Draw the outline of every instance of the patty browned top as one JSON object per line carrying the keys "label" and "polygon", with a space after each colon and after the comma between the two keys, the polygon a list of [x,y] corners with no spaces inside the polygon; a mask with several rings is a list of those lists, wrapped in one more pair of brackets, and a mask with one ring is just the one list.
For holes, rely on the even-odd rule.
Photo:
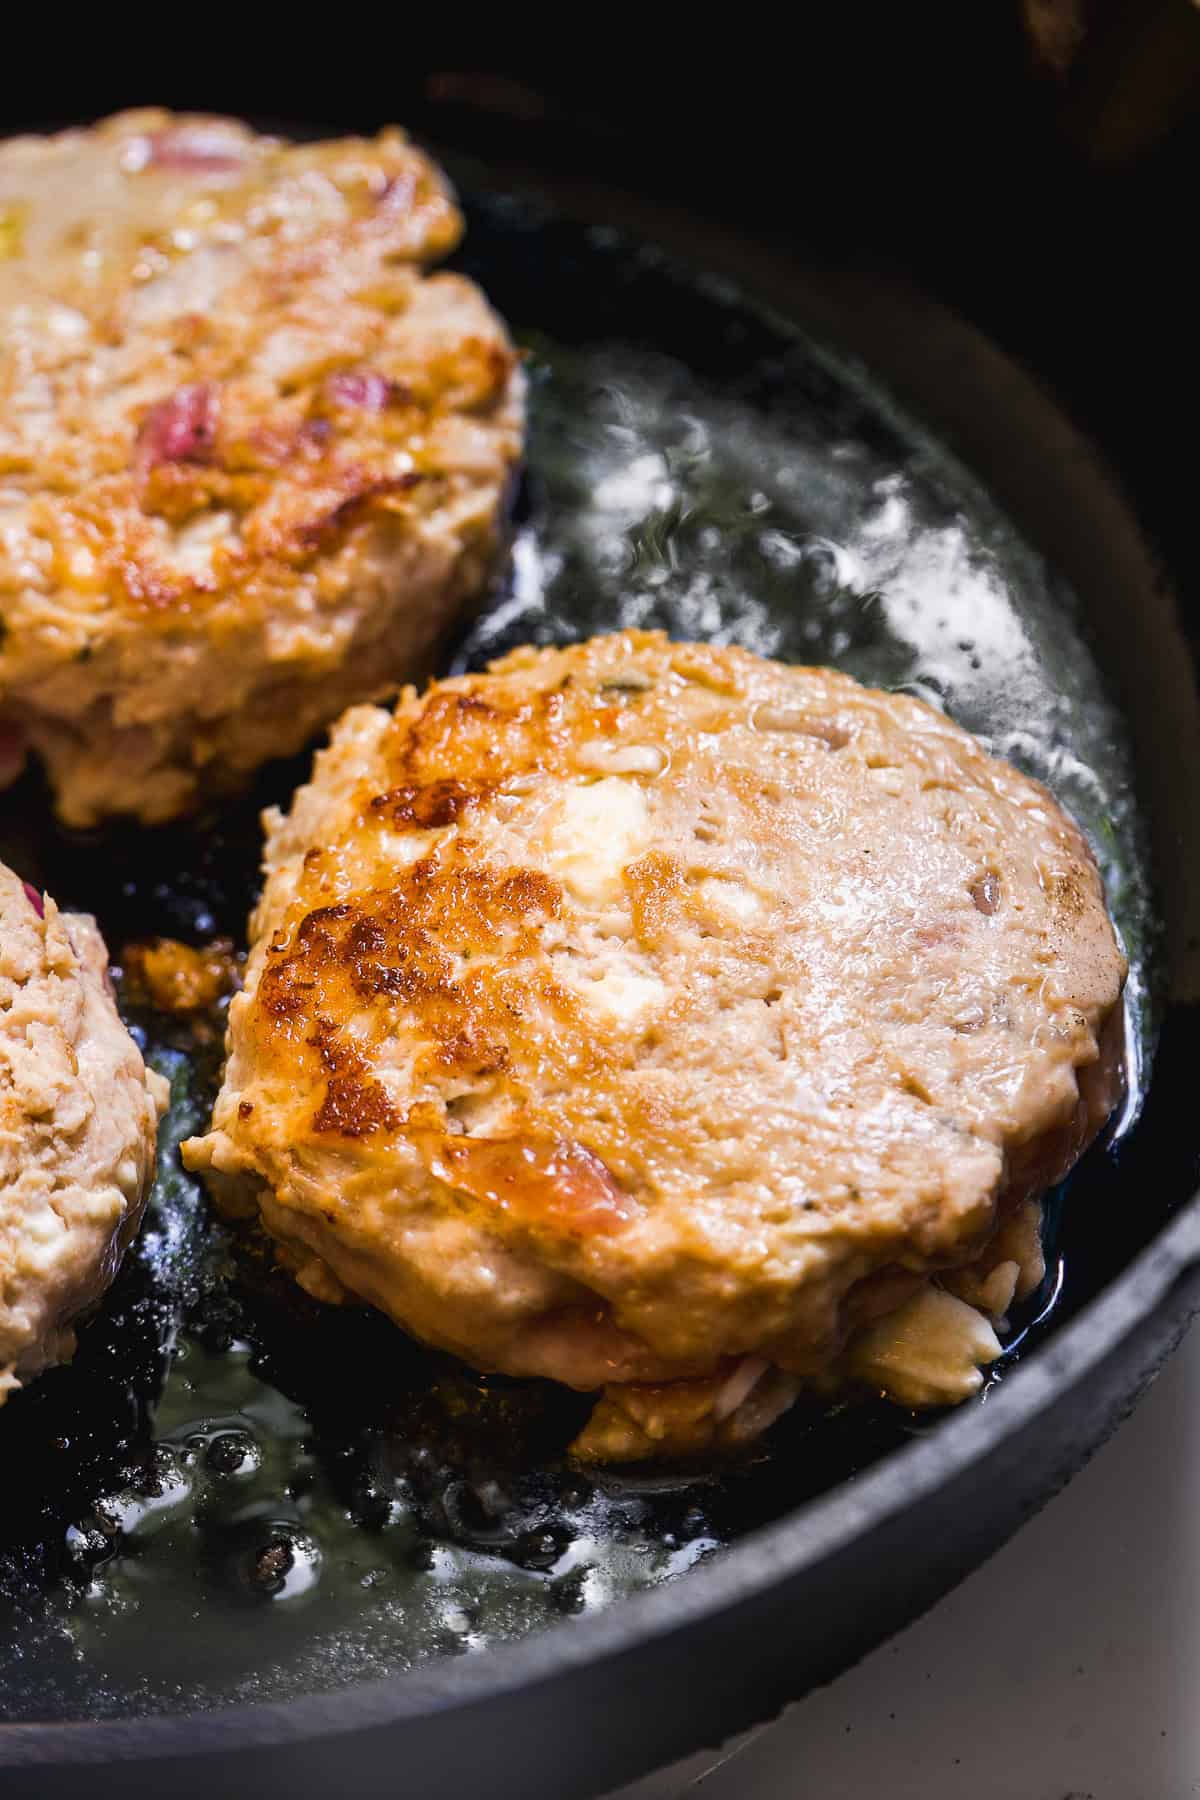
{"label": "patty browned top", "polygon": [[50,138],[24,137],[0,145],[0,728],[17,726],[46,759],[62,813],[81,825],[115,810],[161,820],[266,758],[295,749],[352,700],[374,696],[420,668],[448,615],[485,580],[521,432],[520,376],[506,334],[475,286],[459,276],[424,272],[458,242],[462,222],[440,172],[394,128],[374,138],[291,144],[226,120],[140,111]]}
{"label": "patty browned top", "polygon": [[824,1368],[855,1323],[902,1302],[925,1273],[980,1262],[1002,1218],[1071,1163],[1113,1100],[1099,1039],[1118,1008],[1125,968],[1083,835],[1047,792],[928,706],[822,669],[789,668],[746,654],[631,632],[561,650],[519,650],[489,671],[406,692],[396,710],[349,711],[287,816],[268,815],[264,886],[243,992],[231,1005],[227,1071],[209,1135],[185,1146],[187,1159],[255,1208],[303,1283],[319,1294],[363,1296],[414,1331],[486,1368],[554,1376],[580,1387],[709,1376],[748,1356],[803,1377]]}

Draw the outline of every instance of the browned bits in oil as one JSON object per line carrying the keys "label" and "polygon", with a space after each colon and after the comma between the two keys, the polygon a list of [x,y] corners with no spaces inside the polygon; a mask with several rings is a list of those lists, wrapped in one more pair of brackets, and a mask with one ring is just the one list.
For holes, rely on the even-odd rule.
{"label": "browned bits in oil", "polygon": [[122,959],[130,997],[166,1013],[187,1014],[206,1011],[238,985],[238,963],[230,940],[218,939],[198,949],[169,938],[157,938],[145,943],[126,946]]}
{"label": "browned bits in oil", "polygon": [[988,872],[970,882],[968,891],[977,910],[986,917],[996,913],[1000,906],[1001,896],[1000,882],[994,873]]}
{"label": "browned bits in oil", "polygon": [[272,1540],[255,1555],[248,1572],[248,1577],[252,1587],[267,1595],[274,1595],[281,1592],[294,1565],[295,1558],[293,1548],[281,1540]]}

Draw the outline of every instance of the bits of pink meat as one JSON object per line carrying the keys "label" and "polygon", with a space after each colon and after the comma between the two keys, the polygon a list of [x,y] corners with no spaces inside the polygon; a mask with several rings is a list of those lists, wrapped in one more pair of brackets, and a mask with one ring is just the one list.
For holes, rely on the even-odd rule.
{"label": "bits of pink meat", "polygon": [[203,172],[227,172],[239,169],[245,161],[244,151],[222,128],[203,124],[175,126],[155,133],[149,139],[149,166],[162,169]]}
{"label": "bits of pink meat", "polygon": [[329,393],[335,404],[376,412],[385,410],[396,396],[396,385],[377,371],[366,370],[341,372],[329,380]]}
{"label": "bits of pink meat", "polygon": [[182,386],[173,394],[151,408],[143,421],[138,434],[138,445],[143,462],[149,467],[165,462],[202,462],[210,455],[214,445],[217,417],[216,397],[210,384],[193,383]]}

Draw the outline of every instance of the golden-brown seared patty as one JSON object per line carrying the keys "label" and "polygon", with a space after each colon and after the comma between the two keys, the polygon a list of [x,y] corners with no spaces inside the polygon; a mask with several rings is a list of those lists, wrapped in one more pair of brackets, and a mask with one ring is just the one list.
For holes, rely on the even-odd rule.
{"label": "golden-brown seared patty", "polygon": [[[184,1150],[234,1200],[249,1201],[303,1285],[328,1299],[356,1295],[478,1366],[611,1391],[584,1452],[613,1456],[744,1435],[785,1404],[797,1381],[827,1379],[849,1335],[892,1311],[909,1338],[959,1327],[950,1387],[924,1392],[910,1365],[902,1398],[952,1397],[996,1343],[965,1299],[999,1312],[1036,1275],[1037,1237],[1024,1203],[1068,1167],[1112,1105],[1118,1076],[1098,1045],[1117,1009],[1125,971],[1088,846],[1047,792],[915,699],[866,690],[844,676],[635,632],[561,650],[515,652],[486,674],[440,682],[396,708],[350,710],[287,816],[267,815],[266,876],[243,993],[231,1004],[227,1069],[210,1133]],[[859,1371],[878,1381],[900,1351],[874,1327]],[[958,1299],[922,1294],[929,1272],[969,1266]]]}
{"label": "golden-brown seared patty", "polygon": [[521,381],[504,329],[469,280],[422,270],[456,244],[462,223],[438,171],[394,129],[372,139],[289,145],[229,121],[148,111],[119,115],[91,129],[0,144],[0,766],[15,767],[14,731],[45,758],[63,817],[80,826],[119,811],[162,821],[271,756],[294,751],[351,701],[377,695],[420,667],[450,614],[485,580],[521,432]]}
{"label": "golden-brown seared patty", "polygon": [[74,1351],[73,1321],[105,1291],[140,1221],[146,1190],[153,1175],[158,1121],[168,1099],[165,1081],[149,1069],[118,1015],[108,986],[106,949],[93,919],[65,914],[0,864],[0,1406],[11,1391]]}

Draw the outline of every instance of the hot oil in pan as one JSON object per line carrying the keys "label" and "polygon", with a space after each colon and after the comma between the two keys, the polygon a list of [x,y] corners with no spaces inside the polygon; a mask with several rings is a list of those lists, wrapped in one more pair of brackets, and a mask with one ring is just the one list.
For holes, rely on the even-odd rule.
{"label": "hot oil in pan", "polygon": [[[220,1019],[187,1029],[154,1015],[130,1015],[174,1087],[159,1176],[144,1235],[70,1369],[53,1372],[0,1413],[0,1709],[5,1717],[101,1716],[291,1694],[484,1647],[677,1575],[730,1539],[861,1469],[928,1423],[874,1402],[796,1409],[746,1465],[726,1473],[589,1478],[566,1467],[562,1454],[587,1405],[547,1385],[487,1380],[415,1346],[376,1314],[317,1307],[209,1213],[174,1153],[178,1138],[201,1125],[218,1071]],[[722,288],[682,277],[659,259],[507,202],[487,202],[471,221],[471,267],[514,323],[555,324],[561,337],[521,333],[531,349],[532,438],[509,583],[462,642],[454,666],[471,666],[518,642],[572,639],[619,625],[654,625],[795,660],[835,663],[864,680],[921,694],[1053,787],[1090,833],[1129,952],[1133,1094],[1150,1047],[1147,903],[1126,750],[1068,594],[961,468],[857,374]],[[112,946],[157,930],[201,940],[219,930],[239,936],[256,877],[259,804],[288,795],[304,764],[270,772],[255,795],[205,826],[85,840],[54,834],[34,780],[6,808],[0,850],[68,903],[96,910]],[[1098,1148],[1072,1179],[1052,1273],[1014,1338],[1063,1291],[1059,1314],[1078,1304],[1114,1267],[1160,1222],[1148,1207],[1134,1223],[1116,1201],[1112,1156]]]}

